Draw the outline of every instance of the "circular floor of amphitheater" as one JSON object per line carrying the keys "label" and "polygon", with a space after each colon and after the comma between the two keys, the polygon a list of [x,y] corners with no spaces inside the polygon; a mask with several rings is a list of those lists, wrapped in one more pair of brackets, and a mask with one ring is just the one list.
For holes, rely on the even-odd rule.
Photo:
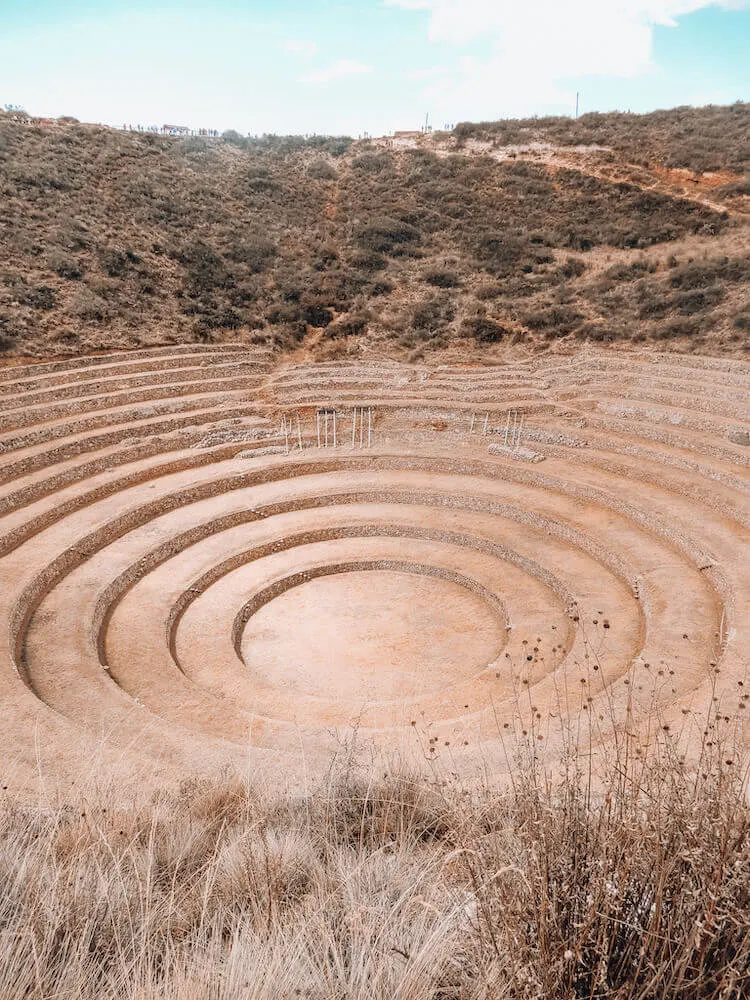
{"label": "circular floor of amphitheater", "polygon": [[344,746],[466,775],[507,771],[516,733],[532,734],[541,752],[554,762],[571,739],[604,751],[626,735],[647,748],[656,725],[686,741],[700,737],[709,708],[748,740],[750,593],[750,365],[736,360],[598,351],[487,367],[368,362],[280,365],[259,350],[187,346],[10,367],[0,370],[0,749],[6,786],[67,788],[111,780],[146,789],[226,767],[290,783],[321,771]]}

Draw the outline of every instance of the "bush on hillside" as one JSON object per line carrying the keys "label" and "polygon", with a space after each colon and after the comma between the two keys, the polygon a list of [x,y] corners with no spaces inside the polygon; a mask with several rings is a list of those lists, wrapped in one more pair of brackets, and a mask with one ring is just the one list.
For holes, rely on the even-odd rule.
{"label": "bush on hillside", "polygon": [[322,159],[314,161],[308,166],[307,171],[308,176],[317,180],[330,181],[336,179],[338,175],[335,169],[330,163]]}
{"label": "bush on hillside", "polygon": [[68,255],[58,252],[53,252],[49,257],[49,267],[60,277],[70,280],[80,280],[84,274],[84,268],[82,263],[77,259]]}
{"label": "bush on hillside", "polygon": [[479,344],[490,344],[502,342],[511,335],[512,331],[505,325],[484,315],[480,315],[466,319],[462,326],[462,332],[464,336],[473,337]]}
{"label": "bush on hillside", "polygon": [[420,241],[420,233],[414,226],[399,220],[387,217],[377,217],[364,224],[359,226],[356,232],[356,239],[362,249],[380,254],[396,255],[407,251]]}
{"label": "bush on hillside", "polygon": [[428,284],[436,287],[445,289],[458,287],[461,283],[459,278],[455,271],[441,268],[434,268],[427,271],[423,274],[423,280]]}

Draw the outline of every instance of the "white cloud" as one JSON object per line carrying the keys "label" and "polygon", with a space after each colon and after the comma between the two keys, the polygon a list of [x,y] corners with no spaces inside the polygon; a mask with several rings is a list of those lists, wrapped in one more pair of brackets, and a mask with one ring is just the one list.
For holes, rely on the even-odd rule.
{"label": "white cloud", "polygon": [[644,25],[673,25],[678,17],[702,8],[716,6],[726,9],[739,9],[750,6],[749,0],[566,0],[565,4],[556,0],[527,0],[522,5],[515,0],[383,0],[385,6],[413,10],[423,10],[430,13],[430,37],[434,40],[460,43],[484,32],[513,32],[518,22],[534,24],[539,33],[549,33],[556,23],[568,22],[585,36],[589,36],[603,24],[613,27],[636,23]]}
{"label": "white cloud", "polygon": [[315,42],[302,40],[288,40],[284,45],[285,51],[302,56],[311,57],[317,52],[317,45]]}
{"label": "white cloud", "polygon": [[483,38],[491,41],[491,55],[483,59],[465,56],[426,87],[423,93],[448,117],[515,115],[529,114],[546,105],[568,104],[572,98],[560,81],[591,75],[633,77],[652,69],[652,36],[654,25],[673,26],[681,16],[706,7],[738,8],[750,6],[750,0],[520,0],[383,0],[386,6],[425,11],[428,15],[428,37],[432,42],[462,47]]}
{"label": "white cloud", "polygon": [[301,78],[301,82],[311,84],[323,84],[349,77],[370,74],[374,68],[355,60],[347,59],[340,59],[323,69],[311,73]]}
{"label": "white cloud", "polygon": [[429,80],[445,76],[446,73],[450,72],[450,68],[445,65],[438,65],[423,69],[416,69],[404,70],[402,75],[405,79],[416,80]]}

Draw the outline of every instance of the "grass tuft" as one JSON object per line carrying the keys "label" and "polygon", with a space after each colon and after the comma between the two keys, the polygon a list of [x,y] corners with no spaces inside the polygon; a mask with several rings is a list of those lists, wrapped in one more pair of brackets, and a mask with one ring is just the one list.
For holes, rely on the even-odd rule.
{"label": "grass tuft", "polygon": [[376,774],[351,762],[335,764],[320,785],[297,797],[273,795],[230,775],[216,781],[195,781],[132,810],[98,803],[53,809],[6,804],[0,816],[0,995],[5,999],[64,997],[191,1000],[198,997],[237,1000],[286,997],[445,1000],[492,998],[612,998],[634,1000],[740,1000],[750,983],[750,814],[738,750],[713,727],[697,761],[685,762],[676,738],[663,728],[646,755],[625,739],[608,761],[570,750],[561,769],[550,773],[541,763],[532,737],[511,737],[509,751],[515,759],[513,787],[469,786],[398,770]]}

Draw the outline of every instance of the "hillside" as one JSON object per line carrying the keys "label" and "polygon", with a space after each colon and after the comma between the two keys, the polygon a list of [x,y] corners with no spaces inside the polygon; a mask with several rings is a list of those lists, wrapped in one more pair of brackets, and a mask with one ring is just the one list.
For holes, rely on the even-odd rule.
{"label": "hillside", "polygon": [[485,138],[502,145],[527,142],[534,137],[559,146],[598,145],[610,149],[627,163],[683,169],[699,173],[727,172],[741,175],[750,169],[750,113],[746,104],[737,103],[728,107],[710,106],[702,108],[682,107],[639,115],[630,113],[588,113],[577,118],[557,117],[460,124],[454,132],[460,139]]}
{"label": "hillside", "polygon": [[426,352],[457,346],[467,356],[491,356],[497,345],[523,343],[540,349],[560,341],[668,343],[681,349],[736,352],[746,347],[750,325],[749,188],[743,173],[750,169],[750,104],[726,108],[684,109],[641,116],[619,114],[461,125],[455,131],[407,140],[245,139],[231,132],[218,139],[178,139],[80,124],[72,120],[22,122],[0,115],[0,349],[6,355],[36,356],[172,343],[242,342],[305,350],[318,358],[356,353],[367,345],[416,359]]}

